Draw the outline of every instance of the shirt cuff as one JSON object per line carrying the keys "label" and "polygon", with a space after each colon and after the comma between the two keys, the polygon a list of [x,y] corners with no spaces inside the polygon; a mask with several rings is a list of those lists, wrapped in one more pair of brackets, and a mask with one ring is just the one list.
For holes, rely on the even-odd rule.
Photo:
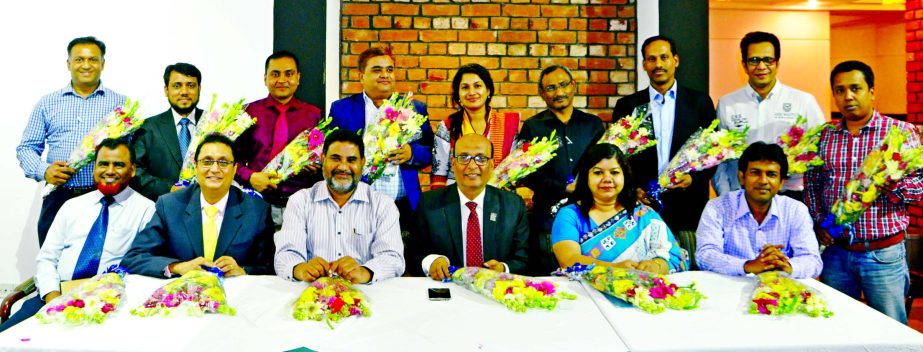
{"label": "shirt cuff", "polygon": [[34,280],[39,297],[43,299],[44,296],[51,292],[56,291],[60,291],[60,281],[53,279],[48,279],[50,278],[42,279],[35,276]]}
{"label": "shirt cuff", "polygon": [[739,276],[743,276],[748,275],[744,268],[745,263],[746,264],[747,260],[740,258],[730,258],[729,269],[732,271],[728,274]]}
{"label": "shirt cuff", "polygon": [[163,273],[165,278],[171,278],[173,277],[173,273],[169,270],[170,265],[172,265],[172,263],[165,267]]}
{"label": "shirt cuff", "polygon": [[502,265],[503,263],[504,269],[504,273],[505,273],[509,274],[510,272],[508,265],[504,262],[501,262]]}
{"label": "shirt cuff", "polygon": [[50,166],[50,164],[46,163],[43,161],[41,161],[40,164],[36,170],[37,174],[33,175],[33,179],[40,182],[45,181],[45,176],[44,176],[47,170]]}
{"label": "shirt cuff", "polygon": [[439,258],[445,258],[448,263],[449,259],[445,256],[434,254],[430,254],[425,257],[422,261],[422,268],[424,275],[425,276],[429,276],[428,274],[431,266],[434,261]]}

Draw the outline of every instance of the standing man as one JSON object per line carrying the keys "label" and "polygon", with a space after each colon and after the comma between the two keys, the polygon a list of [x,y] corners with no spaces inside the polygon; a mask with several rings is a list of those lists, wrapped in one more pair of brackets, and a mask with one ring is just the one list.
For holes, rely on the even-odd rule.
{"label": "standing man", "polygon": [[854,224],[853,241],[847,235],[833,239],[828,232],[819,225],[828,215],[834,202],[843,195],[846,184],[857,171],[867,155],[878,147],[890,129],[896,127],[912,136],[906,142],[912,147],[920,147],[919,132],[913,125],[881,115],[874,107],[875,92],[874,75],[870,67],[860,61],[846,61],[835,66],[831,73],[830,80],[835,102],[844,118],[822,132],[819,144],[819,155],[826,164],[807,172],[806,177],[806,202],[815,223],[815,231],[820,244],[828,246],[821,256],[824,263],[820,281],[858,300],[862,295],[871,307],[903,323],[907,324],[907,314],[904,303],[910,284],[904,239],[909,222],[907,204],[923,200],[923,174],[919,171],[908,175],[898,182],[885,185],[878,197]]}
{"label": "standing man", "polygon": [[261,193],[266,201],[272,206],[273,220],[277,227],[281,227],[283,210],[290,196],[300,189],[308,188],[321,179],[317,166],[311,165],[298,174],[281,183],[278,175],[261,172],[262,169],[294,139],[303,131],[313,129],[319,122],[321,113],[318,108],[302,101],[294,96],[300,82],[299,61],[293,53],[282,50],[274,53],[267,58],[264,67],[264,81],[269,93],[268,97],[248,104],[246,112],[257,119],[256,125],[242,134],[236,142],[239,166],[236,177],[238,182]]}
{"label": "standing man", "polygon": [[[720,128],[742,130],[749,126],[747,141],[748,145],[758,141],[773,143],[783,134],[787,132],[798,116],[804,116],[807,120],[806,129],[825,123],[826,119],[815,98],[810,94],[782,84],[776,77],[780,64],[781,49],[779,40],[774,34],[763,32],[750,32],[739,42],[743,67],[749,77],[747,85],[719,99],[717,116],[720,120]],[[716,192],[720,195],[740,188],[736,175],[738,169],[736,159],[720,164],[713,179]],[[783,185],[780,194],[789,196],[803,202],[804,183],[802,174],[791,174]]]}
{"label": "standing man", "polygon": [[[358,63],[363,92],[335,101],[331,106],[329,114],[333,119],[330,128],[336,127],[355,133],[360,130],[366,130],[369,125],[377,124],[379,109],[385,99],[389,99],[395,91],[394,65],[395,61],[390,51],[379,47],[372,47],[359,54]],[[385,176],[375,181],[370,187],[394,199],[401,216],[400,224],[402,229],[409,229],[412,224],[411,217],[416,207],[422,192],[418,177],[419,170],[431,165],[433,153],[434,135],[428,120],[421,127],[421,133],[413,138],[411,143],[389,152],[391,163],[384,172]],[[422,115],[428,115],[425,104],[413,101],[415,111]]]}
{"label": "standing man", "polygon": [[[645,122],[651,126],[658,144],[653,148],[649,148],[628,158],[634,176],[630,184],[639,191],[641,202],[650,203],[643,191],[649,182],[656,180],[692,133],[698,129],[707,127],[715,118],[714,103],[708,95],[679,85],[675,77],[675,71],[680,62],[675,42],[666,36],[655,36],[645,40],[642,46],[643,66],[651,82],[650,87],[618,100],[613,113],[613,121],[629,115],[646,112]],[[696,229],[703,210],[709,198],[709,181],[715,170],[706,170],[683,175],[678,185],[667,187],[671,191],[661,194],[662,209],[660,215],[676,236],[689,256],[692,270],[696,269],[694,254],[696,250]]]}
{"label": "standing man", "polygon": [[[38,221],[38,239],[41,246],[56,214],[65,201],[93,190],[93,167],[86,167],[78,172],[66,165],[66,161],[71,153],[103,117],[125,102],[126,97],[102,86],[100,78],[105,62],[105,44],[94,37],[80,37],[72,40],[67,47],[68,56],[67,67],[71,74],[70,84],[41,98],[30,116],[21,141],[16,150],[20,166],[27,177],[59,187],[44,198]],[[40,158],[47,144],[48,151],[45,161]]]}
{"label": "standing man", "polygon": [[535,172],[522,180],[522,184],[534,191],[532,213],[530,219],[531,236],[528,246],[530,250],[529,256],[531,273],[545,275],[557,268],[557,262],[551,250],[550,234],[554,218],[550,213],[552,206],[570,195],[575,190],[574,175],[577,165],[586,149],[602,136],[603,126],[600,117],[575,109],[572,104],[576,86],[573,76],[567,66],[553,65],[542,70],[538,84],[540,93],[549,108],[525,120],[516,140],[523,142],[529,141],[534,138],[550,136],[553,131],[561,144],[554,158]]}
{"label": "standing man", "polygon": [[204,110],[197,108],[202,80],[201,73],[195,66],[185,63],[176,63],[166,67],[163,78],[165,86],[164,91],[171,108],[161,114],[148,118],[133,136],[133,150],[135,155],[137,176],[132,180],[132,186],[145,196],[154,201],[162,195],[174,190],[174,185],[178,178],[191,138],[195,134],[196,126]]}

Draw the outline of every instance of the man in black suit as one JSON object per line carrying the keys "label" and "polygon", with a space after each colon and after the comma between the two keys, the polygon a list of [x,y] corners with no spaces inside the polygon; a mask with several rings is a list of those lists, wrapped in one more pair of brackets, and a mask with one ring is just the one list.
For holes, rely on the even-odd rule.
{"label": "man in black suit", "polygon": [[437,281],[450,276],[448,265],[485,267],[502,272],[523,273],[527,264],[527,242],[529,234],[528,220],[524,203],[518,195],[486,185],[493,172],[493,148],[489,140],[478,134],[469,134],[457,139],[452,162],[456,183],[440,189],[423,193],[415,215],[415,227],[411,234],[408,253],[412,263],[422,263],[419,272]]}
{"label": "man in black suit", "polygon": [[[675,70],[680,61],[674,40],[663,36],[653,36],[642,44],[643,66],[650,79],[650,87],[618,100],[613,115],[614,121],[628,115],[644,114],[655,134],[658,144],[630,157],[629,161],[633,175],[632,185],[637,188],[643,202],[650,203],[644,191],[649,182],[656,180],[659,174],[664,171],[671,158],[675,156],[687,139],[700,127],[705,128],[717,117],[713,102],[707,94],[679,86],[675,78]],[[660,214],[679,240],[682,248],[688,252],[694,269],[695,233],[699,219],[709,198],[709,181],[715,170],[705,170],[680,177],[678,185],[669,186],[660,198],[664,207]]]}
{"label": "man in black suit", "polygon": [[171,106],[169,110],[146,120],[133,137],[133,154],[135,155],[136,175],[131,182],[131,187],[155,202],[160,196],[174,190],[173,186],[179,176],[180,170],[192,136],[195,132],[196,125],[203,111],[196,107],[199,100],[201,79],[201,73],[195,66],[185,63],[177,63],[166,67],[164,74],[164,92]]}

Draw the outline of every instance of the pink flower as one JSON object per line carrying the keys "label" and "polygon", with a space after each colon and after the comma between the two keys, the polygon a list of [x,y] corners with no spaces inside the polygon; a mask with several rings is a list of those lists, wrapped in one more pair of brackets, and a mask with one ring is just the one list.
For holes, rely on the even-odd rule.
{"label": "pink flower", "polygon": [[895,161],[901,161],[902,159],[900,154],[898,153],[893,153],[891,159]]}
{"label": "pink flower", "polygon": [[105,314],[110,312],[114,310],[115,309],[113,305],[110,303],[105,303],[101,309],[101,312]]}
{"label": "pink flower", "polygon": [[308,137],[310,149],[313,149],[323,144],[325,135],[317,129],[313,129],[309,134]]}
{"label": "pink flower", "polygon": [[385,118],[391,121],[395,121],[399,115],[399,112],[392,107],[388,106],[385,110],[384,114]]}
{"label": "pink flower", "polygon": [[762,314],[770,315],[771,311],[768,308],[768,306],[773,306],[778,307],[778,300],[763,298],[752,300],[757,305],[758,311]]}
{"label": "pink flower", "polygon": [[341,308],[345,305],[345,301],[344,301],[339,297],[335,297],[331,303],[330,305],[331,307],[331,311],[334,312],[339,312]]}
{"label": "pink flower", "polygon": [[620,125],[625,128],[627,129],[631,127],[631,124],[626,120],[628,119],[621,119],[620,121]]}

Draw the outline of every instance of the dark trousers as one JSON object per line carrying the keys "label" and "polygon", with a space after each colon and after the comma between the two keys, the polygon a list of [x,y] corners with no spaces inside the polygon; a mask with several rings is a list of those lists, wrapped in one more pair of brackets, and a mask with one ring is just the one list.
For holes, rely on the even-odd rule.
{"label": "dark trousers", "polygon": [[22,307],[6,321],[0,325],[0,333],[17,324],[28,319],[38,313],[45,303],[37,293],[35,296],[23,302]]}
{"label": "dark trousers", "polygon": [[402,240],[404,241],[405,249],[409,247],[406,242],[408,239],[410,230],[414,224],[414,215],[408,196],[395,201],[395,205],[397,206],[399,213],[399,223]]}
{"label": "dark trousers", "polygon": [[71,189],[63,187],[58,187],[43,199],[41,211],[38,220],[38,224],[37,228],[38,232],[39,247],[41,247],[44,241],[56,215],[64,203],[68,200],[83,194],[90,192],[94,188],[89,188]]}

